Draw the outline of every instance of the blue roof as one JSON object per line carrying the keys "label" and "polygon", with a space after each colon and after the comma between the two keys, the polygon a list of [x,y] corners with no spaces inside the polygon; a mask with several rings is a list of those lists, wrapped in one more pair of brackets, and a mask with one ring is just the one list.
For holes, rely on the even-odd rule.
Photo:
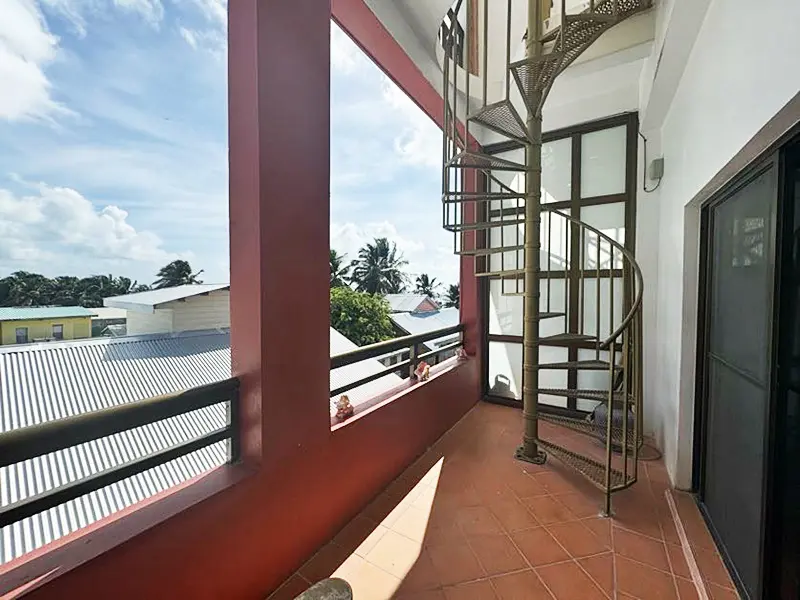
{"label": "blue roof", "polygon": [[58,306],[56,307],[0,307],[0,321],[28,320],[41,319],[61,318],[84,317],[92,317],[94,313],[89,309],[78,306],[74,306],[64,307]]}

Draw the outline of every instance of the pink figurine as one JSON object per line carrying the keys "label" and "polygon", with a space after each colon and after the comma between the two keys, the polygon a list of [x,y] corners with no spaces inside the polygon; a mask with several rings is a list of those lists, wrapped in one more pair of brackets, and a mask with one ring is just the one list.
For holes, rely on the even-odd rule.
{"label": "pink figurine", "polygon": [[353,416],[354,412],[354,408],[350,402],[347,395],[342,395],[338,401],[336,405],[337,409],[336,414],[336,418],[341,421]]}
{"label": "pink figurine", "polygon": [[421,361],[418,365],[414,373],[415,377],[417,381],[424,381],[428,379],[430,375],[430,367],[425,361]]}

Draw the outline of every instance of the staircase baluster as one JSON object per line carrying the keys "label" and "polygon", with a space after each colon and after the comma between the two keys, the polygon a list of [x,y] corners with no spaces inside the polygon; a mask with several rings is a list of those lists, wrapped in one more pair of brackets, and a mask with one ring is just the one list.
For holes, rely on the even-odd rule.
{"label": "staircase baluster", "polygon": [[596,302],[595,331],[597,339],[596,340],[596,360],[600,360],[600,322],[601,300],[601,271],[600,267],[601,255],[601,239],[598,233],[596,235],[597,240],[596,247]]}
{"label": "staircase baluster", "polygon": [[613,399],[614,395],[613,386],[614,373],[615,371],[616,341],[612,340],[610,347],[610,359],[609,374],[611,383],[608,394],[608,400],[605,443],[606,442],[605,486],[605,499],[604,514],[609,517],[612,515],[611,506],[611,483],[612,465],[613,445],[612,441],[613,427],[613,408],[614,404]]}
{"label": "staircase baluster", "polygon": [[488,70],[488,23],[489,17],[488,0],[484,0],[483,7],[483,42],[482,46],[483,52],[483,70],[481,74],[483,87],[482,90],[482,109],[487,106]]}
{"label": "staircase baluster", "polygon": [[548,211],[546,215],[547,217],[547,276],[546,274],[547,282],[547,305],[546,312],[551,312],[551,285],[552,263],[552,219],[553,215],[552,211]]}

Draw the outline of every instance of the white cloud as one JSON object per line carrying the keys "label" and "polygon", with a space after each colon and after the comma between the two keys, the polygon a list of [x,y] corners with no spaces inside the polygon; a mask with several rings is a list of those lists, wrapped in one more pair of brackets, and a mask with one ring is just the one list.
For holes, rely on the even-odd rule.
{"label": "white cloud", "polygon": [[42,68],[55,57],[58,45],[58,39],[50,33],[42,14],[32,0],[4,0],[0,22],[0,80],[4,89],[0,96],[0,118],[15,120],[29,118],[48,119],[54,114],[70,112],[53,100],[50,94],[51,86]]}
{"label": "white cloud", "polygon": [[400,122],[401,132],[395,139],[395,150],[404,162],[411,165],[436,167],[441,166],[442,133],[438,126],[395,84],[388,77],[384,76],[383,81],[382,99],[392,110],[395,116]]}
{"label": "white cloud", "polygon": [[180,26],[178,30],[182,38],[195,50],[204,50],[211,53],[221,60],[225,57],[227,42],[225,35],[224,30],[214,29],[197,30]]}
{"label": "white cloud", "polygon": [[351,74],[364,65],[369,63],[369,60],[361,50],[338,25],[331,21],[331,37],[330,56],[331,66],[336,70],[345,74]]}
{"label": "white cloud", "polygon": [[215,23],[223,28],[227,26],[227,10],[228,0],[192,0],[192,1],[208,21]]}
{"label": "white cloud", "polygon": [[143,19],[154,26],[158,26],[164,18],[164,7],[160,0],[113,0],[114,5],[119,8],[126,11],[139,14]]}
{"label": "white cloud", "polygon": [[73,189],[38,184],[37,194],[19,197],[8,190],[0,189],[0,264],[6,263],[9,268],[17,267],[16,261],[39,262],[58,257],[84,256],[91,259],[161,263],[174,259],[175,255],[163,249],[161,239],[152,232],[136,230],[128,221],[128,213],[116,205],[108,205],[98,211],[90,201]]}
{"label": "white cloud", "polygon": [[76,34],[80,37],[86,36],[87,32],[86,13],[98,13],[112,8],[116,8],[124,12],[135,14],[157,29],[164,18],[164,8],[161,0],[39,0],[44,8],[70,22]]}

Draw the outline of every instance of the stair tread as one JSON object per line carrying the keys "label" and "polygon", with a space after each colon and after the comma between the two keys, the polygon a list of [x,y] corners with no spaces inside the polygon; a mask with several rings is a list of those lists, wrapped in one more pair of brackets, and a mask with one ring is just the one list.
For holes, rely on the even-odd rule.
{"label": "stair tread", "polygon": [[572,333],[562,333],[540,338],[540,343],[555,342],[586,341],[595,341],[597,340],[596,336]]}
{"label": "stair tread", "polygon": [[[537,443],[551,455],[557,458],[562,462],[580,473],[601,489],[605,489],[605,466],[600,462],[578,454],[547,440],[538,439]],[[627,480],[621,471],[611,468],[611,490],[626,487],[636,481],[635,477],[629,473]]]}
{"label": "stair tread", "polygon": [[522,143],[528,142],[527,133],[521,118],[518,112],[509,101],[505,99],[488,105],[469,115],[468,120],[476,122],[496,132]]}
{"label": "stair tread", "polygon": [[489,155],[478,152],[470,151],[461,151],[454,156],[447,164],[452,167],[486,169],[492,169],[510,171],[524,172],[527,168],[523,164],[498,157],[494,155]]}
{"label": "stair tread", "polygon": [[[608,370],[610,367],[610,363],[606,361],[593,359],[591,360],[584,360],[548,363],[543,363],[538,365],[538,369],[568,369],[572,368],[588,370]],[[615,370],[621,367],[615,366]]]}
{"label": "stair tread", "polygon": [[[605,441],[606,433],[605,428],[597,425],[590,420],[574,418],[541,412],[539,418],[543,420],[569,429],[601,441]],[[613,425],[611,439],[614,444],[621,447],[624,435],[621,427],[617,425]],[[627,433],[627,448],[632,449],[634,445],[634,433],[631,427]],[[641,438],[638,443],[641,444],[643,440]]]}
{"label": "stair tread", "polygon": [[[537,388],[537,393],[556,396],[562,396],[570,398],[577,398],[589,400],[593,400],[603,402],[608,400],[609,390],[589,389],[576,389],[554,388]],[[615,402],[623,398],[623,392],[616,390],[613,394]],[[629,394],[629,403],[632,401]]]}
{"label": "stair tread", "polygon": [[539,313],[540,320],[541,319],[546,319],[562,317],[566,316],[566,313],[562,312],[551,312],[543,311]]}

